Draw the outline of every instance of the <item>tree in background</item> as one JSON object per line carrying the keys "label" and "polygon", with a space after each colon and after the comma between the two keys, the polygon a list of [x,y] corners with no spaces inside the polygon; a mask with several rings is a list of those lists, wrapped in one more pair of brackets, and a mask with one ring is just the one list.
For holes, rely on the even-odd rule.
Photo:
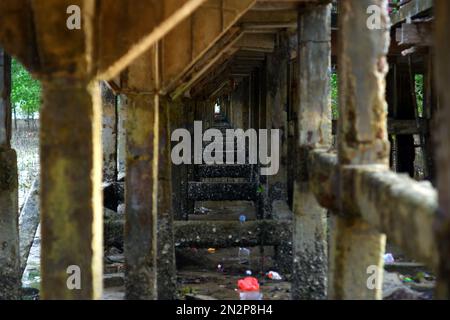
{"label": "tree in background", "polygon": [[338,77],[336,72],[332,72],[330,81],[331,87],[331,98],[332,116],[333,120],[337,120],[339,115],[338,106],[338,98],[339,100],[338,93]]}
{"label": "tree in background", "polygon": [[30,120],[34,120],[34,115],[40,110],[41,100],[41,85],[39,81],[32,78],[30,74],[16,59],[12,59],[12,82],[11,99],[15,123],[15,127],[17,130],[17,114],[19,111],[21,115],[25,115],[29,126],[30,124]]}

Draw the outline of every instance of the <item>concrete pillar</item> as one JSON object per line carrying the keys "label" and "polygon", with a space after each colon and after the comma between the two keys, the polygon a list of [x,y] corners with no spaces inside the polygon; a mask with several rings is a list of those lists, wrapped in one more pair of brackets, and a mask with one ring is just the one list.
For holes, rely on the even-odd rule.
{"label": "concrete pillar", "polygon": [[117,122],[116,97],[113,92],[105,82],[101,82],[102,110],[102,136],[103,158],[103,181],[115,181],[117,178]]}
{"label": "concrete pillar", "polygon": [[[351,170],[346,170],[359,166],[375,165],[389,170],[389,145],[387,131],[387,105],[385,99],[385,79],[388,68],[386,56],[389,43],[389,18],[385,0],[345,0],[340,2],[340,24],[339,35],[340,43],[338,55],[340,89],[339,96],[340,117],[338,121],[338,154],[340,169],[340,199],[343,203],[348,200],[351,204],[353,200],[353,193],[345,183]],[[386,237],[370,227],[358,217],[346,217],[344,212],[334,218],[331,230],[329,289],[329,299],[381,299],[382,295],[383,257]],[[373,5],[381,8],[381,28],[372,30],[367,27],[367,8]],[[368,285],[368,279],[373,269],[377,272],[375,286]]]}
{"label": "concrete pillar", "polygon": [[12,149],[10,144],[11,132],[11,104],[10,100],[11,86],[11,58],[5,54],[2,48],[0,48],[0,173],[1,177],[0,182],[0,282],[0,300],[12,300],[20,298],[20,277],[18,211],[18,180],[17,159],[16,152]]}
{"label": "concrete pillar", "polygon": [[117,125],[117,164],[118,176],[123,176],[126,172],[126,128],[128,104],[128,97],[124,94],[120,94],[117,98],[117,118],[118,116]]}
{"label": "concrete pillar", "polygon": [[[188,164],[174,165],[172,163],[172,205],[173,215],[175,220],[185,220],[187,195],[186,197],[188,177]],[[191,114],[189,109],[190,105],[189,103],[184,104],[179,101],[169,103],[170,119],[170,135],[175,129],[182,128],[189,129],[189,114]],[[178,144],[178,142],[171,142],[172,148]]]}
{"label": "concrete pillar", "polygon": [[281,34],[279,44],[276,48],[274,53],[267,56],[267,92],[266,96],[267,104],[267,127],[280,130],[280,138],[279,142],[280,150],[280,166],[277,174],[269,177],[270,193],[272,195],[270,200],[287,200],[287,169],[286,167],[288,159],[287,153],[288,149],[287,144],[287,107],[288,99],[287,95],[288,91],[288,67],[290,50],[289,49],[289,40],[286,34]]}
{"label": "concrete pillar", "polygon": [[211,124],[211,126],[214,126],[215,124],[214,117],[215,107],[214,109],[215,104],[211,99],[209,102],[208,100],[209,116]]}
{"label": "concrete pillar", "polygon": [[169,111],[167,101],[158,94],[160,83],[159,67],[160,61],[157,45],[129,66],[128,79],[127,146],[126,206],[125,245],[126,273],[126,299],[170,299],[175,297],[175,266],[172,224],[173,220],[173,215],[171,203],[171,170],[169,124]]}
{"label": "concrete pillar", "polygon": [[250,126],[250,80],[248,76],[247,78],[245,78],[242,85],[244,86],[243,91],[243,102],[242,100],[243,106],[243,128],[241,129],[248,130]]}
{"label": "concrete pillar", "polygon": [[258,121],[260,130],[261,129],[267,129],[267,103],[266,99],[267,85],[267,80],[266,76],[267,74],[267,70],[266,65],[263,65],[260,70],[259,85],[259,121]]}
{"label": "concrete pillar", "polygon": [[327,277],[327,227],[326,210],[320,207],[312,193],[306,170],[308,150],[312,148],[328,148],[331,144],[331,125],[330,85],[329,74],[331,59],[331,5],[309,6],[300,11],[298,21],[298,52],[299,76],[298,103],[295,107],[297,115],[296,150],[298,161],[294,182],[293,209],[294,213],[293,276],[292,299],[326,299]]}
{"label": "concrete pillar", "polygon": [[41,111],[40,155],[41,159],[41,228],[42,236],[41,259],[41,274],[42,278],[41,295],[42,299],[100,299],[102,292],[103,233],[101,184],[102,180],[101,125],[101,103],[98,82],[88,83],[83,80],[78,80],[59,78],[52,78],[43,82],[43,107]]}
{"label": "concrete pillar", "polygon": [[[193,163],[192,165],[184,165],[185,174],[186,174],[185,179],[182,179],[181,186],[182,200],[183,198],[182,207],[182,216],[183,220],[188,220],[190,214],[194,214],[195,208],[195,201],[188,199],[188,181],[197,181]],[[191,142],[194,146],[194,139],[193,141],[194,133],[194,121],[197,120],[196,115],[196,108],[197,102],[193,100],[189,100],[185,102],[187,110],[187,118],[186,127],[189,131],[191,135]],[[194,160],[192,152],[191,157],[192,163]]]}
{"label": "concrete pillar", "polygon": [[436,141],[438,145],[436,159],[436,163],[440,210],[436,220],[437,242],[439,246],[440,256],[440,262],[436,295],[437,299],[450,299],[450,147],[448,143],[450,136],[450,129],[448,125],[450,118],[450,50],[448,46],[448,42],[450,29],[450,3],[446,0],[437,0],[435,9],[436,15],[436,23],[435,27],[436,33],[436,65],[435,69],[436,77],[435,82],[437,86],[440,103],[440,109],[437,119],[439,119],[439,127],[438,138]]}
{"label": "concrete pillar", "polygon": [[381,284],[383,275],[383,255],[385,248],[386,238],[359,218],[351,219],[347,219],[332,215],[330,223],[330,253],[329,276],[329,289],[328,291],[329,299],[350,300],[364,300],[381,299],[382,295],[382,289],[368,288],[368,283],[369,277],[373,275],[373,270],[369,267],[374,266],[377,268],[378,276],[377,282]]}
{"label": "concrete pillar", "polygon": [[259,121],[260,115],[259,117],[260,111],[259,113],[260,95],[260,73],[261,73],[259,69],[258,69],[254,72],[254,76],[252,78],[252,91],[253,95],[252,104],[251,109],[252,107],[253,125],[253,129],[259,129]]}
{"label": "concrete pillar", "polygon": [[124,239],[126,266],[126,298],[139,300],[150,299],[156,299],[156,233],[157,215],[158,161],[158,129],[159,95],[144,93],[128,94],[127,131],[126,190],[125,194],[126,220]]}
{"label": "concrete pillar", "polygon": [[159,300],[172,300],[176,298],[176,287],[177,285],[175,259],[175,251],[173,229],[174,213],[172,210],[172,171],[170,129],[170,106],[171,102],[166,98],[162,98],[159,116],[159,135],[158,190],[158,214],[157,218],[158,224],[158,239],[157,262],[157,291]]}
{"label": "concrete pillar", "polygon": [[209,127],[212,127],[214,125],[213,114],[213,105],[212,101],[208,100],[206,102],[206,111],[209,124]]}

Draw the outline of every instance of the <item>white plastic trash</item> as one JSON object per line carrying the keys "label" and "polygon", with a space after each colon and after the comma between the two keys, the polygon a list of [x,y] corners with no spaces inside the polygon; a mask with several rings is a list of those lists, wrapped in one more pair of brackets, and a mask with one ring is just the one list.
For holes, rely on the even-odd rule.
{"label": "white plastic trash", "polygon": [[267,277],[272,280],[278,280],[276,281],[282,280],[282,279],[281,275],[277,272],[273,271],[269,271],[267,274]]}
{"label": "white plastic trash", "polygon": [[387,264],[392,264],[396,261],[395,260],[392,254],[390,253],[388,253],[384,255],[384,263]]}

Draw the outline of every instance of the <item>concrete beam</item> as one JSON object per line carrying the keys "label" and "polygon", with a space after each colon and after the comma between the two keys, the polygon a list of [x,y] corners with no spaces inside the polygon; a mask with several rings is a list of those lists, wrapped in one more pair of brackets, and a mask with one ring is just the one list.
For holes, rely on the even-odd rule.
{"label": "concrete beam", "polygon": [[[115,0],[113,4],[108,0],[102,0],[99,5],[96,14],[98,21],[96,21],[99,33],[97,53],[97,57],[93,60],[99,62],[97,66],[99,77],[108,79],[113,77],[123,70],[137,58],[143,54],[153,45],[164,37],[181,23],[187,19],[203,5],[206,6],[212,1],[202,0],[170,0],[166,1],[154,0],[139,0],[135,1],[121,0]],[[117,43],[122,43],[118,47]]]}
{"label": "concrete beam", "polygon": [[393,27],[400,23],[408,19],[409,18],[413,18],[422,13],[433,8],[434,6],[434,0],[412,0],[405,4],[396,12],[391,14],[391,22]]}
{"label": "concrete beam", "polygon": [[217,183],[195,182],[188,182],[188,198],[192,200],[201,201],[227,201],[242,200],[251,201],[256,200],[257,196],[257,190],[258,186],[254,183]]}
{"label": "concrete beam", "polygon": [[202,221],[175,222],[175,232],[176,246],[179,247],[217,248],[240,247],[254,247],[262,244],[267,245],[278,245],[291,242],[291,238],[292,234],[290,222],[286,222],[269,220],[262,220],[258,221],[250,221],[243,224],[235,222],[216,221],[218,222]]}
{"label": "concrete beam", "polygon": [[[290,221],[261,220],[257,221],[249,221],[245,223],[230,221],[174,221],[174,231],[175,247],[180,248],[188,247],[205,248],[254,247],[261,245],[263,240],[264,245],[272,246],[291,244],[292,240],[292,226]],[[123,235],[124,222],[119,218],[113,218],[105,221],[105,246],[113,245],[118,246],[123,242]]]}
{"label": "concrete beam", "polygon": [[225,178],[223,177],[232,178],[250,178],[252,171],[252,165],[199,165],[195,166],[196,174],[199,178]]}
{"label": "concrete beam", "polygon": [[[437,248],[433,230],[433,223],[438,211],[437,194],[433,187],[428,182],[418,182],[405,175],[400,175],[390,171],[383,166],[375,165],[346,167],[344,172],[339,173],[339,168],[336,154],[329,153],[325,150],[315,150],[309,153],[308,170],[313,191],[317,199],[322,206],[333,211],[342,210],[348,218],[360,217],[380,232],[386,233],[390,240],[415,260],[425,263],[434,270],[437,268]],[[339,199],[339,185],[341,178],[346,186],[346,190],[340,194],[343,201]],[[380,203],[390,203],[385,206],[380,206]]]}
{"label": "concrete beam", "polygon": [[[185,82],[183,79],[199,66],[204,66],[220,52],[227,45],[230,31],[233,25],[255,4],[256,0],[229,0],[223,2],[223,7],[221,1],[209,0],[205,6],[197,10],[191,18],[180,24],[165,37],[163,43],[164,60],[163,63],[163,86],[166,92],[170,92],[179,87]],[[208,24],[208,28],[203,27]]]}
{"label": "concrete beam", "polygon": [[[50,73],[64,72],[65,76],[112,79],[159,40],[204,4],[208,2],[207,0],[171,0],[162,2],[158,0],[137,0],[131,2],[127,0],[102,0],[98,1],[68,0],[30,1],[22,0],[4,0],[0,5],[0,41],[10,53],[18,57],[30,71],[47,77]],[[80,8],[82,28],[83,32],[77,32],[68,28],[66,23],[70,15],[67,11],[72,4]],[[85,55],[80,52],[90,52],[93,56]]]}

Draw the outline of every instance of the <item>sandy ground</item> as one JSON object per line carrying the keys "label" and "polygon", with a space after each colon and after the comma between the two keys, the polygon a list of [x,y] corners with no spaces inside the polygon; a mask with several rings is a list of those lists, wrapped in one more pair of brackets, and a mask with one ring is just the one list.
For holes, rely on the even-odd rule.
{"label": "sandy ground", "polygon": [[22,208],[23,203],[35,179],[39,174],[39,140],[38,123],[34,122],[29,125],[24,121],[19,120],[17,124],[17,130],[15,130],[13,124],[12,147],[17,151],[19,180],[19,208]]}

